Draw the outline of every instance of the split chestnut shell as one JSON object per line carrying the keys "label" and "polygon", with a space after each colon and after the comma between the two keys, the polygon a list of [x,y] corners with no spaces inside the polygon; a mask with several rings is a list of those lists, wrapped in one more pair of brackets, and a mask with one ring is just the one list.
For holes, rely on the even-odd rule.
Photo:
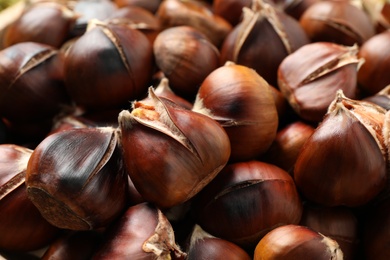
{"label": "split chestnut shell", "polygon": [[125,110],[119,114],[119,122],[122,133],[122,145],[124,152],[125,163],[131,178],[136,188],[145,200],[153,203],[162,208],[169,208],[189,200],[214,178],[226,164],[230,155],[230,144],[228,136],[222,127],[214,120],[204,115],[185,109],[166,99],[157,97],[150,87],[148,100],[134,102],[132,112]]}

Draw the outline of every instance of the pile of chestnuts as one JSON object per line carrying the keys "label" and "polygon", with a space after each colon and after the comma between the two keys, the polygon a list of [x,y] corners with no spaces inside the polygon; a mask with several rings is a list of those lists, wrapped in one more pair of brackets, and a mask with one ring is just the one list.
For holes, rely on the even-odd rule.
{"label": "pile of chestnuts", "polygon": [[390,22],[390,2],[382,0],[30,0],[26,0],[12,20],[0,28],[0,258],[11,259],[259,259],[314,259],[381,260],[390,258]]}

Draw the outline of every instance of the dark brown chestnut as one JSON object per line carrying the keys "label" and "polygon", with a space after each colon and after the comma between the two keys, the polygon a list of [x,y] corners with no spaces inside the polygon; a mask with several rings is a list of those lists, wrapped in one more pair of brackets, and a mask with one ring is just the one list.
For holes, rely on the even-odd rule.
{"label": "dark brown chestnut", "polygon": [[357,99],[357,81],[358,67],[361,61],[358,57],[358,45],[348,46],[326,42],[317,42],[305,45],[283,59],[278,69],[278,86],[290,105],[299,116],[303,119],[312,122],[317,123],[321,121],[326,113],[329,105],[334,99],[336,93],[340,88],[348,98]]}
{"label": "dark brown chestnut", "polygon": [[123,164],[121,151],[118,145],[119,134],[117,129],[107,127],[105,128],[80,128],[67,130],[49,135],[37,146],[29,159],[26,176],[26,182],[28,196],[44,217],[52,224],[63,229],[80,230],[89,230],[107,226],[121,214],[128,205],[128,174]]}
{"label": "dark brown chestnut", "polygon": [[197,224],[199,224],[204,230],[212,235],[232,242],[242,247],[246,250],[252,250],[264,235],[277,226],[288,224],[297,224],[300,220],[302,212],[302,204],[293,180],[287,172],[273,165],[258,161],[246,161],[227,165],[210,184],[205,187],[192,201],[192,212]]}
{"label": "dark brown chestnut", "polygon": [[364,10],[359,8],[351,3],[352,1],[329,0],[325,1],[319,1],[311,5],[302,15],[300,19],[300,24],[305,31],[312,42],[327,41],[349,46],[356,44],[361,45],[375,34],[375,31],[373,23],[368,15]]}
{"label": "dark brown chestnut", "polygon": [[145,9],[154,14],[158,9],[162,1],[163,0],[150,0],[144,1],[146,0],[114,0],[114,2],[117,6],[121,8],[124,7],[140,7]]}
{"label": "dark brown chestnut", "polygon": [[121,131],[121,140],[125,161],[130,177],[136,188],[145,200],[153,203],[162,209],[170,208],[189,200],[214,178],[227,163],[230,155],[230,145],[228,136],[222,127],[214,120],[207,116],[183,108],[167,99],[157,97],[151,86],[149,90],[149,99],[133,102],[131,111],[123,110],[119,115],[119,123]]}
{"label": "dark brown chestnut", "polygon": [[387,30],[372,37],[363,44],[360,49],[358,54],[364,61],[358,71],[358,80],[359,86],[365,95],[373,95],[377,93],[390,84],[390,76],[388,72],[390,69],[390,46],[387,44],[390,40],[390,30]]}
{"label": "dark brown chestnut", "polygon": [[192,102],[195,98],[197,92],[200,85],[209,74],[219,66],[219,59],[220,55],[219,51],[201,31],[189,26],[176,26],[165,30],[160,33],[155,40],[153,47],[156,64],[168,79],[171,87],[174,92]]}
{"label": "dark brown chestnut", "polygon": [[243,7],[250,7],[252,3],[252,0],[214,0],[212,4],[213,12],[217,15],[221,16],[222,17],[226,20],[233,26],[235,26],[242,20],[243,16]]}
{"label": "dark brown chestnut", "polygon": [[68,95],[64,86],[63,63],[63,55],[55,48],[45,44],[30,42],[23,42],[11,46],[0,51],[0,115],[10,121],[17,123],[35,123],[51,119],[63,110],[65,106],[69,106],[70,100]]}
{"label": "dark brown chestnut", "polygon": [[311,125],[305,122],[301,121],[296,121],[285,126],[277,132],[276,136],[273,142],[270,147],[265,154],[261,157],[261,160],[275,165],[279,167],[292,174],[293,170],[296,160],[302,147],[306,141],[313,133],[315,128]]}
{"label": "dark brown chestnut", "polygon": [[352,260],[357,258],[358,248],[361,242],[360,225],[357,216],[350,208],[344,207],[327,207],[311,204],[313,203],[305,203],[303,209],[302,217],[300,223],[300,225],[308,227],[315,231],[336,241],[339,245],[344,255],[344,260]]}
{"label": "dark brown chestnut", "polygon": [[342,91],[338,91],[323,121],[305,143],[298,156],[294,169],[294,177],[297,187],[308,200],[327,206],[342,206],[357,207],[367,204],[377,196],[385,187],[387,180],[387,153],[385,132],[385,110],[373,103],[349,99],[343,95]]}
{"label": "dark brown chestnut", "polygon": [[199,225],[195,225],[190,237],[190,243],[189,247],[187,251],[187,260],[210,259],[214,259],[237,260],[248,260],[252,259],[247,252],[237,245],[233,243],[226,240],[215,237],[211,235],[202,229]]}
{"label": "dark brown chestnut", "polygon": [[25,252],[39,249],[47,245],[56,238],[60,230],[50,224],[42,217],[40,213],[27,197],[25,181],[26,170],[28,161],[33,151],[21,146],[9,144],[2,144],[0,147],[0,240],[0,250]]}
{"label": "dark brown chestnut", "polygon": [[178,26],[190,26],[205,34],[208,39],[218,48],[219,48],[227,35],[232,29],[232,25],[223,18],[213,13],[210,6],[206,5],[200,1],[188,0],[164,0],[160,5],[155,15],[160,19],[163,28],[166,28]]}
{"label": "dark brown chestnut", "polygon": [[254,260],[277,259],[297,259],[340,260],[344,259],[343,257],[343,253],[336,241],[324,235],[304,226],[296,225],[284,225],[273,230],[263,237],[256,247],[254,254]]}
{"label": "dark brown chestnut", "polygon": [[103,237],[102,231],[91,230],[93,231],[67,231],[65,232],[50,244],[40,259],[43,260],[64,260],[68,259],[77,260],[89,260],[99,247]]}
{"label": "dark brown chestnut", "polygon": [[377,93],[373,95],[370,95],[362,99],[365,101],[368,101],[376,104],[382,107],[388,111],[389,109],[390,111],[390,84],[389,84]]}
{"label": "dark brown chestnut", "polygon": [[140,203],[127,209],[125,213],[112,225],[107,230],[100,249],[95,253],[92,259],[96,260],[101,259],[151,259],[168,259],[177,260],[186,258],[186,254],[180,250],[179,246],[176,244],[174,231],[170,223],[161,210],[152,204],[146,203]]}
{"label": "dark brown chestnut", "polygon": [[254,159],[263,154],[268,149],[275,138],[278,125],[278,116],[271,88],[265,80],[254,70],[248,67],[228,62],[223,66],[218,68],[208,75],[199,88],[194,105],[193,111],[207,115],[220,123],[228,134],[231,146],[230,161],[243,161]]}
{"label": "dark brown chestnut", "polygon": [[75,41],[71,46],[66,54],[65,61],[65,83],[69,94],[77,105],[87,110],[100,110],[117,108],[127,105],[129,101],[133,100],[145,94],[153,71],[153,53],[151,44],[145,35],[138,30],[122,24],[114,24],[97,21],[91,21],[87,32]]}
{"label": "dark brown chestnut", "polygon": [[71,31],[77,19],[77,14],[64,5],[59,2],[51,1],[42,1],[33,3],[25,7],[22,14],[12,23],[8,26],[5,34],[3,37],[3,46],[7,47],[20,42],[34,42],[46,44],[59,49],[65,41],[71,37]]}
{"label": "dark brown chestnut", "polygon": [[250,9],[245,7],[243,11],[243,20],[237,25],[233,29],[227,36],[221,48],[221,64],[230,61],[252,68],[271,85],[277,87],[277,70],[279,65],[285,57],[309,42],[307,35],[296,20],[277,8],[263,0],[254,0]]}

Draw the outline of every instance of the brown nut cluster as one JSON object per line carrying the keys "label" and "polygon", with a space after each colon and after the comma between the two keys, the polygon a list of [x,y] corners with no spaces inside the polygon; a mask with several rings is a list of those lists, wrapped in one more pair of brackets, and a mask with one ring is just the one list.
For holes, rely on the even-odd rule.
{"label": "brown nut cluster", "polygon": [[390,73],[390,4],[386,1],[366,0],[193,0],[32,0],[19,3],[19,10],[11,20],[2,19],[7,10],[0,12],[0,29],[0,259],[134,259],[173,260],[224,259],[228,260],[308,259],[387,260],[390,256]]}

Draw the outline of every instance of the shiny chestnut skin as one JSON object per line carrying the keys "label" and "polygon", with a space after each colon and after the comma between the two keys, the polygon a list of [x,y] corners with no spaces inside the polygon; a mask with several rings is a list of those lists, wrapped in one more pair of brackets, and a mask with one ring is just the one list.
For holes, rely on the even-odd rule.
{"label": "shiny chestnut skin", "polygon": [[252,2],[252,0],[214,0],[212,3],[213,12],[227,20],[232,26],[236,26],[242,19],[243,13],[242,11],[243,7],[250,7]]}
{"label": "shiny chestnut skin", "polygon": [[163,259],[171,259],[173,260],[186,259],[186,253],[180,250],[179,246],[176,244],[174,231],[170,223],[162,211],[152,204],[145,202],[129,207],[116,222],[107,229],[104,235],[103,241],[100,247],[91,258],[95,260],[102,259],[138,259],[142,260]]}
{"label": "shiny chestnut skin", "polygon": [[254,254],[254,260],[279,259],[311,259],[326,260],[330,259],[339,260],[343,260],[343,253],[336,241],[324,235],[304,226],[296,225],[284,225],[279,227],[278,227],[266,234],[257,245]]}
{"label": "shiny chestnut skin", "polygon": [[96,229],[107,226],[121,214],[128,205],[128,174],[124,166],[121,151],[118,145],[119,134],[117,129],[109,127],[99,128],[76,128],[55,133],[48,136],[36,147],[29,160],[26,172],[26,183],[28,196],[44,217],[52,224],[63,229],[80,230]]}
{"label": "shiny chestnut skin", "polygon": [[3,37],[3,46],[7,47],[20,42],[34,42],[46,44],[59,49],[63,43],[71,37],[71,31],[77,19],[77,15],[63,4],[58,2],[46,2],[36,2],[26,6],[20,16],[8,26],[4,36]]}
{"label": "shiny chestnut skin", "polygon": [[307,200],[328,206],[338,206],[359,207],[370,203],[385,188],[387,181],[387,143],[388,138],[382,135],[389,132],[385,130],[388,124],[385,120],[386,110],[372,103],[350,99],[344,96],[342,91],[338,91],[334,100],[330,106],[324,119],[315,130],[302,147],[294,167],[294,180],[299,190]]}
{"label": "shiny chestnut skin", "polygon": [[278,84],[280,90],[296,113],[304,120],[314,123],[321,122],[331,102],[333,101],[337,91],[341,89],[346,96],[353,99],[357,99],[357,82],[358,68],[361,61],[358,56],[358,45],[348,46],[327,42],[314,42],[303,46],[291,54],[284,58],[278,68],[277,74]]}
{"label": "shiny chestnut skin", "polygon": [[163,72],[169,83],[173,91],[179,95],[193,102],[200,85],[209,74],[219,66],[219,59],[220,55],[219,51],[201,31],[189,26],[178,26],[166,29],[159,33],[154,42],[153,51],[157,67]]}
{"label": "shiny chestnut skin", "polygon": [[350,1],[330,0],[325,1],[319,1],[311,5],[301,16],[299,21],[302,27],[305,31],[312,42],[327,41],[349,46],[356,44],[361,45],[376,33],[373,24],[368,15],[364,10],[354,6]]}
{"label": "shiny chestnut skin", "polygon": [[64,56],[55,48],[45,44],[30,42],[23,42],[11,46],[0,51],[0,115],[10,121],[17,123],[35,123],[51,119],[71,103],[64,86],[63,63]]}
{"label": "shiny chestnut skin", "polygon": [[[64,72],[65,84],[70,96],[77,105],[87,110],[98,110],[111,109],[123,107],[131,100],[138,98],[146,92],[153,70],[153,58],[152,47],[147,37],[141,32],[126,25],[92,21],[87,32],[75,41],[68,50],[65,57]],[[108,58],[111,62],[106,62]]]}
{"label": "shiny chestnut skin", "polygon": [[390,47],[388,43],[390,39],[390,30],[387,30],[372,37],[364,43],[361,47],[359,51],[359,55],[364,61],[360,68],[358,72],[358,83],[360,88],[366,96],[373,95],[377,93],[390,84],[390,77],[388,72],[390,68]]}
{"label": "shiny chestnut skin", "polygon": [[119,7],[134,6],[143,8],[154,14],[157,10],[162,1],[163,0],[146,0],[148,1],[142,0],[114,0],[114,3]]}
{"label": "shiny chestnut skin", "polygon": [[218,174],[218,176],[197,195],[192,202],[192,213],[196,223],[202,227],[205,231],[212,235],[232,242],[242,247],[247,250],[253,250],[256,245],[263,236],[274,228],[287,223],[292,224],[298,224],[302,213],[302,206],[301,201],[293,180],[287,172],[276,166],[266,163],[258,161],[248,161],[229,164]]}
{"label": "shiny chestnut skin", "polygon": [[232,25],[223,18],[213,13],[210,7],[202,1],[186,0],[164,0],[160,5],[155,15],[160,19],[163,28],[166,28],[185,25],[193,27],[206,35],[211,42],[218,48],[219,48],[227,35],[232,29]]}
{"label": "shiny chestnut skin", "polygon": [[242,21],[234,27],[232,31],[227,35],[221,47],[221,54],[220,63],[222,66],[225,62],[230,61],[252,68],[271,85],[277,87],[277,70],[279,65],[285,57],[309,42],[307,35],[300,25],[298,21],[275,7],[264,0],[255,0],[250,8],[244,8],[243,17]]}
{"label": "shiny chestnut skin", "polygon": [[27,163],[33,151],[27,148],[21,146],[10,144],[2,144],[0,147],[0,231],[1,235],[0,240],[0,250],[13,252],[17,251],[22,252],[36,250],[48,245],[52,241],[59,235],[60,230],[47,222],[42,216],[38,210],[27,197],[25,179]]}
{"label": "shiny chestnut skin", "polygon": [[245,161],[254,159],[265,153],[275,138],[278,125],[278,115],[271,86],[254,70],[248,67],[229,62],[210,73],[202,83],[198,91],[194,104],[193,111],[207,115],[220,123],[228,134],[231,146],[231,151],[230,161]]}

